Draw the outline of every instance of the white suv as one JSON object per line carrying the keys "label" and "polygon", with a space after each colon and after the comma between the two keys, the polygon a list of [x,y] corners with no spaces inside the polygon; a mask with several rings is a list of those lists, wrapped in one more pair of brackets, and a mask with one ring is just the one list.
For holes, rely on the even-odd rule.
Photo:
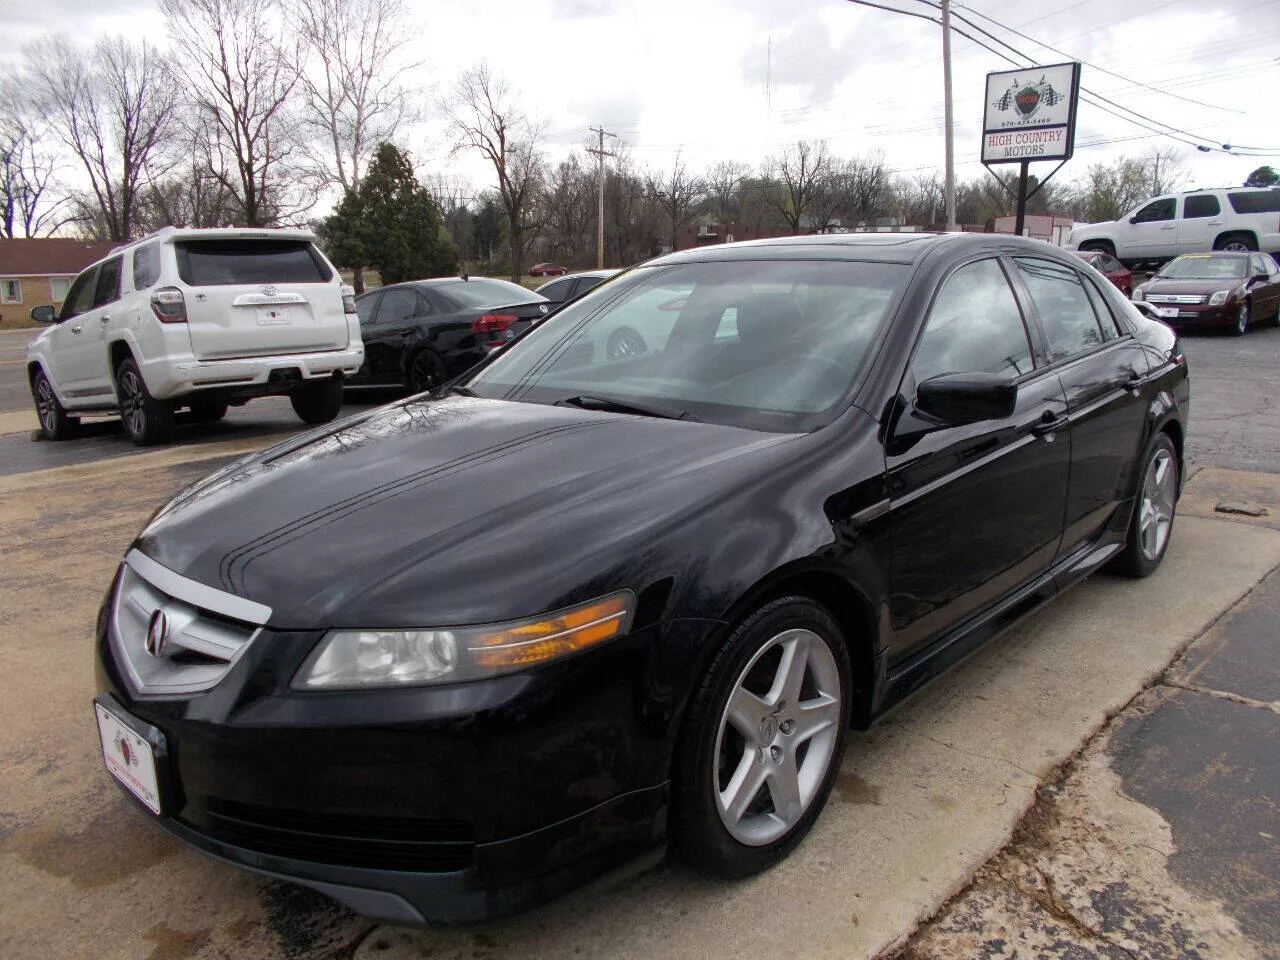
{"label": "white suv", "polygon": [[336,417],[342,402],[343,378],[356,372],[365,358],[355,306],[335,269],[316,248],[312,233],[298,230],[168,228],[116,250],[81,273],[72,284],[59,314],[50,305],[32,309],[32,319],[51,325],[27,347],[28,374],[43,435],[60,440],[73,432],[79,413],[119,410],[126,432],[139,446],[163,442],[171,433],[175,410],[186,406],[197,421],[221,419],[229,405],[239,405],[254,397],[287,393],[298,416],[309,424],[325,423]]}
{"label": "white suv", "polygon": [[1280,187],[1198,190],[1152,199],[1119,220],[1079,226],[1073,230],[1066,245],[1068,249],[1103,251],[1131,264],[1141,261],[1165,261],[1181,254],[1215,250],[1280,252]]}

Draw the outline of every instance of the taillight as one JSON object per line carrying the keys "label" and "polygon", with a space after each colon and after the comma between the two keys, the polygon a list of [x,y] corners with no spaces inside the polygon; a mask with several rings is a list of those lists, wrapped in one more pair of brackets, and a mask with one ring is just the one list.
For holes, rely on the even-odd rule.
{"label": "taillight", "polygon": [[151,304],[153,312],[159,321],[165,323],[187,323],[187,315],[184,298],[181,290],[175,287],[165,287],[156,290],[151,297]]}
{"label": "taillight", "polygon": [[357,309],[354,296],[347,294],[342,297],[343,302],[344,314],[349,315],[357,314]]}
{"label": "taillight", "polygon": [[472,332],[488,346],[493,347],[501,346],[508,340],[513,338],[513,333],[508,332],[510,327],[520,319],[516,315],[502,314],[485,314],[475,319],[472,324]]}

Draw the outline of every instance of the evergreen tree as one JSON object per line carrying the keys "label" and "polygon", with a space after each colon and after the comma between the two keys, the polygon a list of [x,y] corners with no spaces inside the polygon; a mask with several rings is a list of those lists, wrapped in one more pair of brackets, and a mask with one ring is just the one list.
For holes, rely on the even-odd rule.
{"label": "evergreen tree", "polygon": [[1245,187],[1268,187],[1280,184],[1280,175],[1270,165],[1264,165],[1254,170],[1248,177],[1244,183]]}
{"label": "evergreen tree", "polygon": [[330,256],[337,265],[345,267],[372,267],[378,270],[384,284],[453,274],[457,268],[456,252],[443,233],[440,213],[432,196],[417,180],[408,154],[389,142],[379,146],[358,188],[346,194],[334,213],[326,222]]}

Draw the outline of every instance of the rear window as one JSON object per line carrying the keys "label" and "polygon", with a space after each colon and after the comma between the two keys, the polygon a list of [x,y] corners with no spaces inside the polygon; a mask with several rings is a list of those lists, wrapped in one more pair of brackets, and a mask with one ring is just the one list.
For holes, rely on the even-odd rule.
{"label": "rear window", "polygon": [[542,301],[546,299],[542,295],[506,281],[491,279],[475,279],[438,285],[435,289],[440,294],[461,307],[480,308]]}
{"label": "rear window", "polygon": [[1280,212],[1280,189],[1264,190],[1228,193],[1228,199],[1236,213],[1243,214],[1268,213]]}
{"label": "rear window", "polygon": [[328,282],[332,277],[331,271],[307,241],[260,239],[219,239],[215,240],[188,240],[175,242],[179,275],[183,282],[191,286],[320,283]]}

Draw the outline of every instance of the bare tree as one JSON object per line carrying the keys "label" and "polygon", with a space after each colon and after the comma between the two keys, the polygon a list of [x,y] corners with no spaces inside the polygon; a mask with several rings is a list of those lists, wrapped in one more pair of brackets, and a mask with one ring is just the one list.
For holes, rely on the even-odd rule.
{"label": "bare tree", "polygon": [[344,193],[357,189],[364,168],[378,144],[394,140],[400,127],[414,116],[412,93],[404,84],[406,72],[421,64],[402,56],[416,38],[406,23],[407,9],[404,0],[283,0],[287,27],[299,35],[303,60],[298,72],[298,92],[301,105],[300,125],[308,158],[321,187],[338,186]]}
{"label": "bare tree", "polygon": [[645,177],[649,192],[655,199],[659,207],[666,213],[670,226],[670,247],[673,251],[678,249],[678,232],[689,222],[695,207],[705,195],[705,183],[701,178],[690,173],[678,151],[671,168],[657,175],[650,173]]}
{"label": "bare tree", "polygon": [[47,123],[39,108],[30,103],[17,76],[0,76],[0,237],[33,237],[52,232],[69,220],[68,197],[53,197],[53,182],[58,160],[49,146]]}
{"label": "bare tree", "polygon": [[830,170],[830,159],[825,141],[800,141],[781,154],[767,159],[762,168],[763,179],[776,181],[776,189],[767,190],[764,194],[765,201],[780,213],[793,234],[799,234],[803,223],[808,222],[809,209]]}
{"label": "bare tree", "polygon": [[598,213],[597,188],[594,161],[588,167],[579,153],[575,152],[548,173],[542,198],[545,209],[545,235],[551,257],[579,264],[589,262],[590,254]]}
{"label": "bare tree", "polygon": [[512,280],[518,283],[522,273],[526,244],[538,227],[536,198],[543,179],[544,163],[538,144],[541,128],[526,115],[505,80],[493,74],[487,63],[481,62],[465,70],[455,83],[451,95],[441,105],[448,120],[455,151],[475,150],[488,160],[495,170],[499,197],[507,222],[507,234]]}
{"label": "bare tree", "polygon": [[719,223],[734,223],[741,217],[741,202],[742,184],[750,171],[748,165],[732,160],[718,162],[710,167],[703,178],[705,185],[709,211]]}
{"label": "bare tree", "polygon": [[1163,149],[1157,148],[1150,151],[1143,160],[1147,168],[1150,184],[1149,188],[1152,196],[1173,192],[1185,184],[1189,173],[1187,162],[1183,154],[1175,149]]}
{"label": "bare tree", "polygon": [[165,60],[155,48],[143,40],[135,44],[122,37],[102,38],[87,55],[60,38],[48,37],[25,50],[34,99],[41,105],[64,144],[77,158],[88,176],[89,186],[111,240],[128,240],[133,232],[139,189],[147,167],[172,132],[176,95]]}
{"label": "bare tree", "polygon": [[309,199],[299,195],[286,167],[296,143],[297,130],[289,111],[289,99],[299,80],[294,66],[300,58],[297,46],[283,42],[275,0],[161,0],[176,53],[176,64],[195,107],[197,125],[189,131],[193,142],[203,154],[206,168],[236,200],[239,221],[246,226],[267,226],[303,211]]}

